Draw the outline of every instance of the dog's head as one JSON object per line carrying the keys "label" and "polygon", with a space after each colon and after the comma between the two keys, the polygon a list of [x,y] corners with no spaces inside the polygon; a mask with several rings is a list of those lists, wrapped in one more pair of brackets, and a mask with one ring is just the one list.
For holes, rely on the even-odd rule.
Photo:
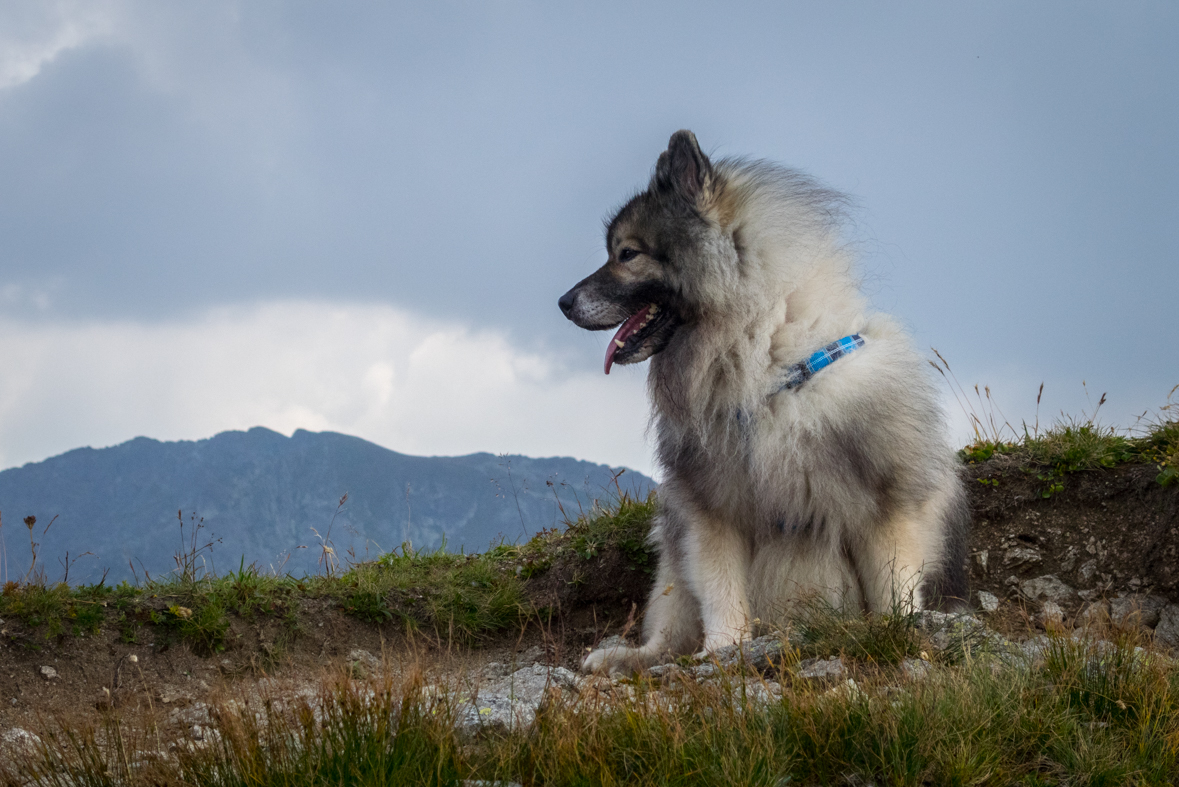
{"label": "dog's head", "polygon": [[609,259],[599,270],[582,281],[559,299],[559,307],[568,318],[583,329],[596,330],[618,329],[604,359],[606,374],[613,363],[626,364],[641,362],[666,348],[681,327],[691,323],[725,297],[725,282],[736,268],[737,250],[729,227],[731,215],[725,216],[723,179],[700,148],[691,131],[677,131],[671,138],[667,150],[660,155],[648,189],[631,199],[608,223],[606,242]]}

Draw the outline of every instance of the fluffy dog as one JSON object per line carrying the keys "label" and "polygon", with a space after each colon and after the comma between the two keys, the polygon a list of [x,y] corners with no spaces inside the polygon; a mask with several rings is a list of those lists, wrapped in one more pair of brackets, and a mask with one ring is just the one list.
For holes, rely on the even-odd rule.
{"label": "fluffy dog", "polygon": [[966,596],[964,561],[968,518],[963,491],[927,365],[892,318],[868,312],[840,232],[846,199],[798,172],[764,162],[730,159],[709,161],[690,131],[678,131],[659,158],[648,188],[628,201],[607,225],[608,262],[559,299],[561,311],[578,326],[592,330],[618,329],[606,352],[605,367],[651,360],[648,380],[658,461],[663,471],[658,519],[650,536],[660,556],[656,579],[644,618],[644,645],[596,650],[584,660],[583,670],[627,670],[696,651],[706,654],[749,637],[756,621],[781,621],[793,602],[815,596],[841,608],[880,613],[902,604],[917,607],[959,605]]}

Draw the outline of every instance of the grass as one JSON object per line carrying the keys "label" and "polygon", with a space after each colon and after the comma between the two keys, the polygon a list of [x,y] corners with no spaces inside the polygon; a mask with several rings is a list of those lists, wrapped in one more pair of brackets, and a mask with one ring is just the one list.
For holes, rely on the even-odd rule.
{"label": "grass", "polygon": [[914,622],[914,614],[905,610],[901,604],[896,604],[890,613],[878,615],[844,615],[820,601],[800,608],[794,620],[802,639],[801,655],[807,657],[823,657],[835,654],[851,659],[883,664],[898,664],[907,658],[918,657],[923,652],[923,643]]}
{"label": "grass", "polygon": [[[1164,487],[1179,481],[1179,402],[1173,401],[1179,385],[1170,390],[1167,401],[1151,419],[1140,418],[1137,428],[1122,430],[1102,425],[1097,421],[1098,412],[1106,400],[1104,393],[1089,412],[1079,417],[1063,416],[1049,427],[1041,429],[1038,414],[1033,425],[1024,424],[1018,429],[1005,420],[988,387],[973,386],[973,396],[958,382],[946,360],[934,349],[939,361],[930,363],[946,380],[974,431],[975,441],[959,451],[960,458],[967,463],[984,462],[997,455],[1007,455],[1044,482],[1043,497],[1062,491],[1064,476],[1080,471],[1106,469],[1129,463],[1154,464],[1159,472],[1155,479]],[[1037,413],[1043,393],[1042,383],[1037,396]]]}
{"label": "grass", "polygon": [[922,681],[905,680],[898,668],[873,662],[869,654],[891,646],[870,646],[859,656],[847,655],[855,688],[793,679],[788,665],[780,676],[781,695],[761,704],[748,699],[748,677],[661,687],[641,680],[609,701],[592,692],[554,695],[532,729],[467,737],[452,727],[453,699],[422,689],[424,675],[411,670],[402,677],[367,682],[338,677],[325,682],[318,697],[296,703],[227,701],[216,705],[205,741],[195,744],[185,733],[148,718],[104,714],[94,726],[62,724],[27,757],[0,764],[0,779],[51,785],[165,784],[218,785],[459,785],[464,779],[509,780],[525,785],[854,785],[1172,785],[1179,773],[1179,670],[1128,633],[1111,632],[1104,644],[1053,633],[1044,659],[1033,665],[985,657],[936,668]]}

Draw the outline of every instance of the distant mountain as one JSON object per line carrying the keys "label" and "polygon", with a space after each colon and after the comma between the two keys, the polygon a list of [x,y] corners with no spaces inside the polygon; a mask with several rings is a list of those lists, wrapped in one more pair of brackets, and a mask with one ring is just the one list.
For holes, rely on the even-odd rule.
{"label": "distant mountain", "polygon": [[[159,576],[175,568],[173,556],[182,548],[180,511],[186,544],[195,522],[204,519],[199,544],[220,538],[206,558],[219,573],[237,569],[241,560],[297,574],[314,573],[322,553],[316,533],[331,540],[337,555],[376,556],[410,540],[415,548],[438,547],[483,551],[496,539],[519,540],[562,522],[558,501],[570,515],[617,494],[609,467],[569,458],[535,458],[481,453],[458,457],[422,457],[400,454],[353,436],[297,430],[291,438],[259,426],[246,432],[230,431],[205,440],[164,442],[142,437],[105,449],[80,448],[40,462],[0,472],[0,577],[22,579],[31,562],[25,516],[36,516],[33,537],[38,543],[38,561],[52,581],[63,577],[63,560],[90,551],[69,570],[70,583],[95,582],[109,568],[108,583],[133,578],[133,571]],[[622,489],[645,496],[655,482],[630,470],[617,479]]]}

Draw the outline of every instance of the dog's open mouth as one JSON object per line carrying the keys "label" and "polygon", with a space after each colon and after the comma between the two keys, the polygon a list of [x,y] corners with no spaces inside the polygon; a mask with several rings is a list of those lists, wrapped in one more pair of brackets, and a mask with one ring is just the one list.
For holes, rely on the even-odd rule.
{"label": "dog's open mouth", "polygon": [[654,303],[650,303],[624,321],[609,344],[605,358],[604,370],[607,375],[614,363],[625,364],[638,362],[646,359],[663,348],[671,334],[666,329],[672,326],[675,321],[673,312]]}

